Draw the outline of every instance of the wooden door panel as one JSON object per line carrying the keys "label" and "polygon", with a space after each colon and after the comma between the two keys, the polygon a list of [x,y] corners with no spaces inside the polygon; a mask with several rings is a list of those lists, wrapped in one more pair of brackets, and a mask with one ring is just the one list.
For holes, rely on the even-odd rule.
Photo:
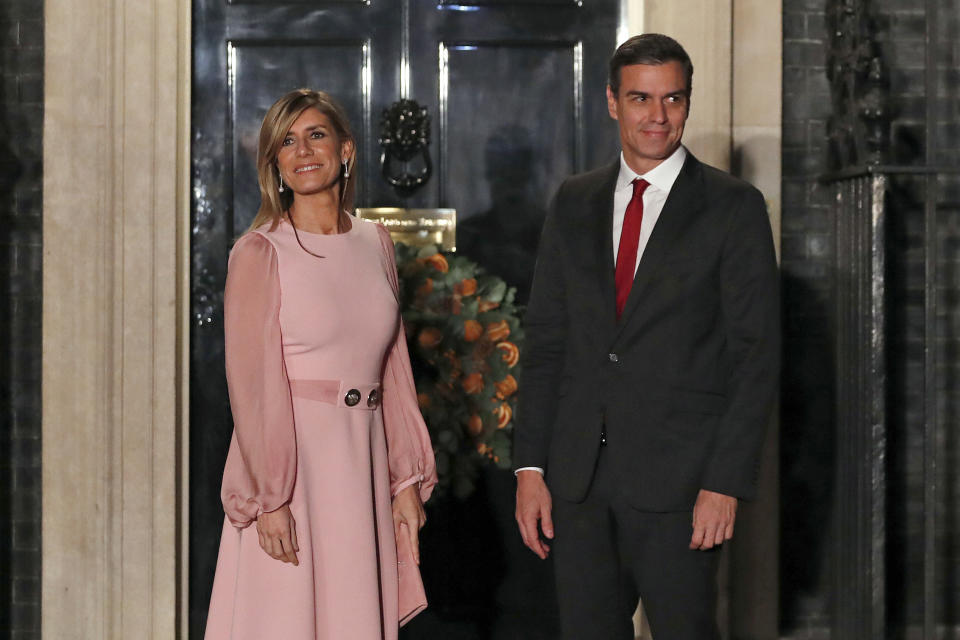
{"label": "wooden door panel", "polygon": [[578,46],[564,43],[546,46],[523,43],[476,43],[441,44],[440,96],[441,144],[440,200],[458,211],[458,223],[490,208],[494,200],[508,192],[529,202],[542,211],[561,180],[576,168],[579,89],[575,63],[579,55]]}
{"label": "wooden door panel", "polygon": [[280,3],[275,0],[226,0],[226,4],[231,5],[309,5],[313,7],[334,6],[341,5],[367,5],[371,4],[371,0],[284,0]]}
{"label": "wooden door panel", "polygon": [[438,5],[456,10],[473,10],[474,7],[506,7],[529,6],[573,6],[580,7],[584,0],[442,0]]}

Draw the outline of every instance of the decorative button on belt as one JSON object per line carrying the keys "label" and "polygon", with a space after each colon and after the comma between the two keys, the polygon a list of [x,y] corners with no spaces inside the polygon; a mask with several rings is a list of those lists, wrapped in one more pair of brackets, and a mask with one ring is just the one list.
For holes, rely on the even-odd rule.
{"label": "decorative button on belt", "polygon": [[377,389],[371,390],[367,399],[367,406],[372,408],[376,406],[380,399],[379,394]]}
{"label": "decorative button on belt", "polygon": [[358,389],[353,388],[348,391],[344,397],[344,401],[346,405],[351,407],[355,406],[360,402],[361,398],[361,394]]}

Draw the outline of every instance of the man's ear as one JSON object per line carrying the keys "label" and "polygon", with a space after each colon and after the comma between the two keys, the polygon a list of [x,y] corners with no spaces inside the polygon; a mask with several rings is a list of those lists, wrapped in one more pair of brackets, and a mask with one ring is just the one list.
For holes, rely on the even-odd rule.
{"label": "man's ear", "polygon": [[611,118],[618,121],[617,105],[617,101],[616,96],[613,92],[611,86],[608,84],[606,88],[606,92],[608,105],[608,111]]}

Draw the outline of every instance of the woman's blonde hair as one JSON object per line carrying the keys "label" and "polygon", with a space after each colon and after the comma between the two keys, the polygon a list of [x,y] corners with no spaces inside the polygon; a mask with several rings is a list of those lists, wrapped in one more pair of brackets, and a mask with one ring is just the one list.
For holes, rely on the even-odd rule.
{"label": "woman's blonde hair", "polygon": [[[294,122],[309,108],[314,108],[328,117],[341,145],[348,140],[353,143],[353,150],[347,163],[351,171],[355,163],[356,144],[343,108],[326,92],[302,88],[288,93],[275,102],[266,113],[260,128],[257,155],[257,169],[261,200],[260,207],[248,230],[255,229],[269,222],[271,231],[277,227],[284,212],[288,210],[294,200],[290,188],[280,192],[279,174],[276,159],[284,139]],[[339,183],[341,208],[348,212],[354,210],[355,180],[348,180],[341,166]]]}

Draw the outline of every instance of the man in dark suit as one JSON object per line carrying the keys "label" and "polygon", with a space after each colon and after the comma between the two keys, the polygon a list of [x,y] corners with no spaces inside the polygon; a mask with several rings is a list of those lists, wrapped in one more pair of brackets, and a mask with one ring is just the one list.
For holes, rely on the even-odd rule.
{"label": "man in dark suit", "polygon": [[780,326],[777,270],[772,235],[762,195],[749,184],[697,161],[680,143],[689,110],[693,67],[684,49],[668,36],[648,34],[625,41],[611,59],[607,96],[610,116],[618,122],[623,154],[614,164],[567,179],[559,188],[544,225],[526,320],[527,341],[514,458],[518,479],[516,516],[525,544],[542,558],[553,550],[564,640],[632,639],[631,615],[641,597],[656,640],[719,639],[715,618],[719,545],[732,538],[737,502],[754,496],[760,447],[778,387]]}

